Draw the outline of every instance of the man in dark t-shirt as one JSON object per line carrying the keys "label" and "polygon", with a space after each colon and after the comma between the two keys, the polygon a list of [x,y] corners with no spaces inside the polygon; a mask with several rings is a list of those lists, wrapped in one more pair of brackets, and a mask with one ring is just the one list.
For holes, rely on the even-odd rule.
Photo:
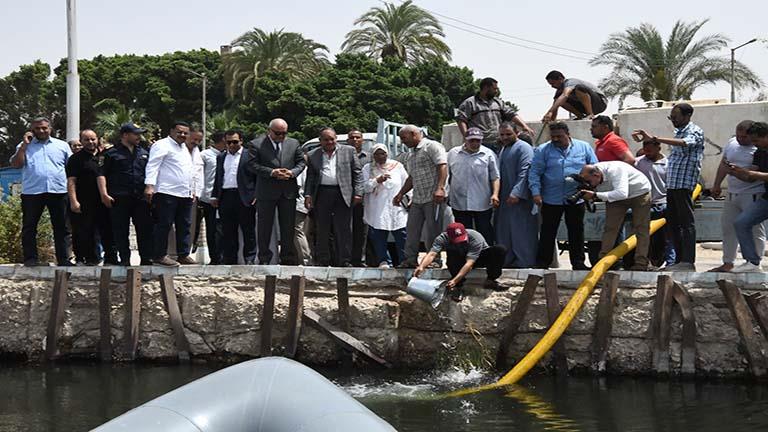
{"label": "man in dark t-shirt", "polygon": [[103,155],[98,150],[98,137],[94,131],[86,129],[80,133],[80,142],[82,146],[82,150],[76,153],[68,159],[66,167],[68,197],[69,201],[69,215],[73,233],[73,249],[78,263],[83,263],[87,265],[97,265],[101,259],[98,245],[100,241],[105,253],[105,262],[109,264],[116,264],[117,259],[112,240],[111,228],[106,207],[100,202],[96,179],[103,161]]}
{"label": "man in dark t-shirt", "polygon": [[554,102],[551,107],[545,114],[542,121],[547,122],[556,120],[558,109],[561,107],[573,114],[578,119],[587,118],[591,120],[594,116],[603,112],[607,107],[607,99],[596,86],[585,81],[573,78],[566,79],[564,75],[558,71],[552,71],[547,74],[546,79],[550,86],[556,89],[554,97]]}
{"label": "man in dark t-shirt", "polygon": [[503,290],[496,280],[501,275],[506,256],[506,248],[501,245],[489,246],[481,234],[474,230],[465,228],[463,224],[456,222],[448,225],[447,229],[434,240],[431,250],[422,260],[414,272],[414,277],[418,277],[438,257],[441,252],[445,251],[447,255],[447,266],[452,279],[448,281],[446,287],[451,290],[452,298],[457,301],[461,301],[464,295],[461,288],[465,277],[474,267],[485,267],[487,272],[487,279],[484,285],[486,289]]}

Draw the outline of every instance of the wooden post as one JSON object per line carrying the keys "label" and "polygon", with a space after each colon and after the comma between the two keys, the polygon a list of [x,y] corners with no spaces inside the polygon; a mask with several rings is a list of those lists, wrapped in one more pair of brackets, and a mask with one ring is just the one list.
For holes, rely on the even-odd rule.
{"label": "wooden post", "polygon": [[[557,281],[555,273],[547,273],[543,275],[549,323],[550,327],[556,320],[561,312],[561,308],[559,300]],[[558,375],[567,375],[568,371],[568,366],[564,341],[561,337],[554,345],[553,354],[553,359]]]}
{"label": "wooden post", "polygon": [[[347,333],[349,333],[351,327],[349,313],[349,303],[348,278],[337,278],[336,285],[337,283],[338,313],[338,320],[340,329]],[[352,354],[347,350],[341,349],[340,355],[343,367],[348,368],[352,367]]]}
{"label": "wooden post", "polygon": [[276,283],[277,277],[273,275],[266,276],[264,291],[264,298],[261,325],[261,357],[267,357],[272,355],[272,335],[275,300]]}
{"label": "wooden post", "polygon": [[111,320],[111,309],[110,290],[111,276],[112,272],[111,268],[106,267],[101,269],[100,273],[99,294],[99,318],[100,330],[99,353],[100,360],[104,362],[108,362],[112,360]]}
{"label": "wooden post", "polygon": [[681,373],[684,375],[691,375],[695,374],[696,344],[696,326],[695,317],[693,311],[693,303],[689,294],[682,286],[675,282],[673,292],[674,299],[681,309],[682,321],[683,321],[682,336]]}
{"label": "wooden post", "polygon": [[522,290],[517,298],[517,302],[512,301],[510,305],[511,313],[508,320],[497,352],[496,361],[496,368],[507,370],[507,363],[508,351],[524,318],[526,313],[533,298],[537,287],[542,278],[541,276],[530,274]]}
{"label": "wooden post", "polygon": [[330,337],[335,342],[344,348],[355,352],[359,354],[363,357],[384,367],[390,368],[391,366],[388,362],[380,357],[372,351],[362,342],[345,332],[335,327],[321,318],[318,314],[310,310],[303,311],[303,317],[308,320],[308,323]]}
{"label": "wooden post", "polygon": [[184,331],[183,322],[173,282],[173,275],[166,273],[162,273],[159,278],[162,295],[166,310],[168,312],[171,325],[174,333],[176,348],[178,352],[178,358],[180,362],[185,363],[190,362],[190,347]]}
{"label": "wooden post", "polygon": [[142,289],[141,276],[141,272],[136,269],[130,268],[127,270],[126,293],[126,305],[124,325],[124,355],[127,360],[135,360],[138,346],[140,317],[141,309],[141,293]]}
{"label": "wooden post", "polygon": [[620,276],[617,272],[606,273],[597,308],[595,328],[594,333],[591,350],[592,358],[591,366],[593,371],[602,373],[606,371],[606,362],[607,350],[613,322],[613,315]]}
{"label": "wooden post", "polygon": [[63,322],[67,296],[68,282],[70,274],[64,270],[56,270],[52,294],[52,301],[47,329],[46,344],[46,360],[54,360],[59,355],[58,346],[58,340]]}
{"label": "wooden post", "polygon": [[734,320],[744,346],[746,356],[753,374],[757,377],[761,377],[765,375],[766,371],[766,352],[763,344],[760,338],[756,335],[754,331],[749,309],[740,291],[734,284],[729,281],[723,280],[717,280],[719,287],[723,293]]}
{"label": "wooden post", "polygon": [[288,332],[285,345],[286,349],[285,355],[290,358],[294,358],[297,351],[303,313],[303,306],[305,283],[305,278],[302,276],[295,275],[291,277],[290,286],[290,294],[288,316]]}
{"label": "wooden post", "polygon": [[658,275],[656,296],[654,306],[654,316],[652,320],[653,347],[653,366],[657,373],[664,374],[669,373],[670,367],[670,358],[669,347],[671,328],[670,324],[671,320],[671,313],[673,297],[673,281],[670,275]]}
{"label": "wooden post", "polygon": [[766,305],[766,297],[763,295],[758,293],[754,293],[749,295],[745,295],[745,298],[763,334],[764,338],[768,339],[768,305]]}

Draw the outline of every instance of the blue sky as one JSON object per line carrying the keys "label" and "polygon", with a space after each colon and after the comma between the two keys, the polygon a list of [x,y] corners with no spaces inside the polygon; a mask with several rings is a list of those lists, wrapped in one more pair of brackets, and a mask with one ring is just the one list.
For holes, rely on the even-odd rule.
{"label": "blue sky", "polygon": [[[374,0],[276,1],[219,0],[213,1],[191,0],[79,0],[79,58],[124,53],[153,54],[204,47],[215,50],[253,27],[269,30],[282,28],[300,33],[326,45],[336,54],[354,20],[368,9],[382,3]],[[518,37],[594,54],[609,34],[645,22],[654,23],[666,36],[677,19],[692,20],[711,18],[702,32],[726,34],[736,46],[754,37],[768,39],[765,0],[723,2],[718,0],[682,1],[605,2],[525,1],[486,0],[477,2],[426,0],[416,0],[417,4],[431,11],[475,25]],[[473,69],[477,77],[492,76],[499,80],[503,96],[519,105],[524,119],[539,119],[551,101],[551,92],[543,78],[550,69],[558,69],[568,75],[596,83],[610,71],[605,68],[592,68],[583,60],[539,52],[488,39],[445,25],[446,41],[453,50],[453,63]],[[0,76],[4,76],[21,65],[39,59],[55,65],[66,53],[66,0],[0,0],[7,25],[0,28]],[[761,42],[738,50],[736,55],[768,84],[768,44]],[[693,95],[697,98],[728,98],[728,85],[705,87]],[[515,43],[530,44],[487,32],[441,17],[444,23],[476,31]],[[755,94],[745,93],[740,98],[751,99]],[[589,57],[589,55],[567,51],[572,55]],[[614,102],[608,111],[617,110]]]}

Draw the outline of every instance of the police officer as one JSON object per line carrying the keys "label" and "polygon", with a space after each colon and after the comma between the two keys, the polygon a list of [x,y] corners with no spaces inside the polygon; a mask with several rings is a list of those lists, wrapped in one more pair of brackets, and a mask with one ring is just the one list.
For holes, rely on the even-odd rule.
{"label": "police officer", "polygon": [[101,200],[111,211],[114,242],[120,256],[120,265],[130,266],[129,224],[132,218],[136,233],[141,265],[151,265],[152,249],[152,222],[149,203],[143,197],[146,164],[150,153],[140,145],[141,135],[147,131],[130,122],[120,127],[120,142],[105,152],[104,162],[97,181]]}

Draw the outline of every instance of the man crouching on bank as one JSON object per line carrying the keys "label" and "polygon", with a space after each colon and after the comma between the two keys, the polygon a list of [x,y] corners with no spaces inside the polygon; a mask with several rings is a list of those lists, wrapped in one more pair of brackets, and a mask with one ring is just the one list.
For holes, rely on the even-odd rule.
{"label": "man crouching on bank", "polygon": [[445,286],[450,290],[452,300],[460,301],[464,298],[463,285],[465,276],[475,267],[481,268],[485,267],[487,272],[487,279],[484,284],[486,289],[504,290],[496,280],[501,274],[506,254],[506,248],[501,245],[489,246],[486,241],[480,233],[471,229],[466,229],[462,223],[453,223],[448,225],[446,232],[439,235],[434,241],[431,249],[415,270],[413,276],[418,278],[424,271],[439,255],[444,250],[447,254],[447,266],[452,278]]}

